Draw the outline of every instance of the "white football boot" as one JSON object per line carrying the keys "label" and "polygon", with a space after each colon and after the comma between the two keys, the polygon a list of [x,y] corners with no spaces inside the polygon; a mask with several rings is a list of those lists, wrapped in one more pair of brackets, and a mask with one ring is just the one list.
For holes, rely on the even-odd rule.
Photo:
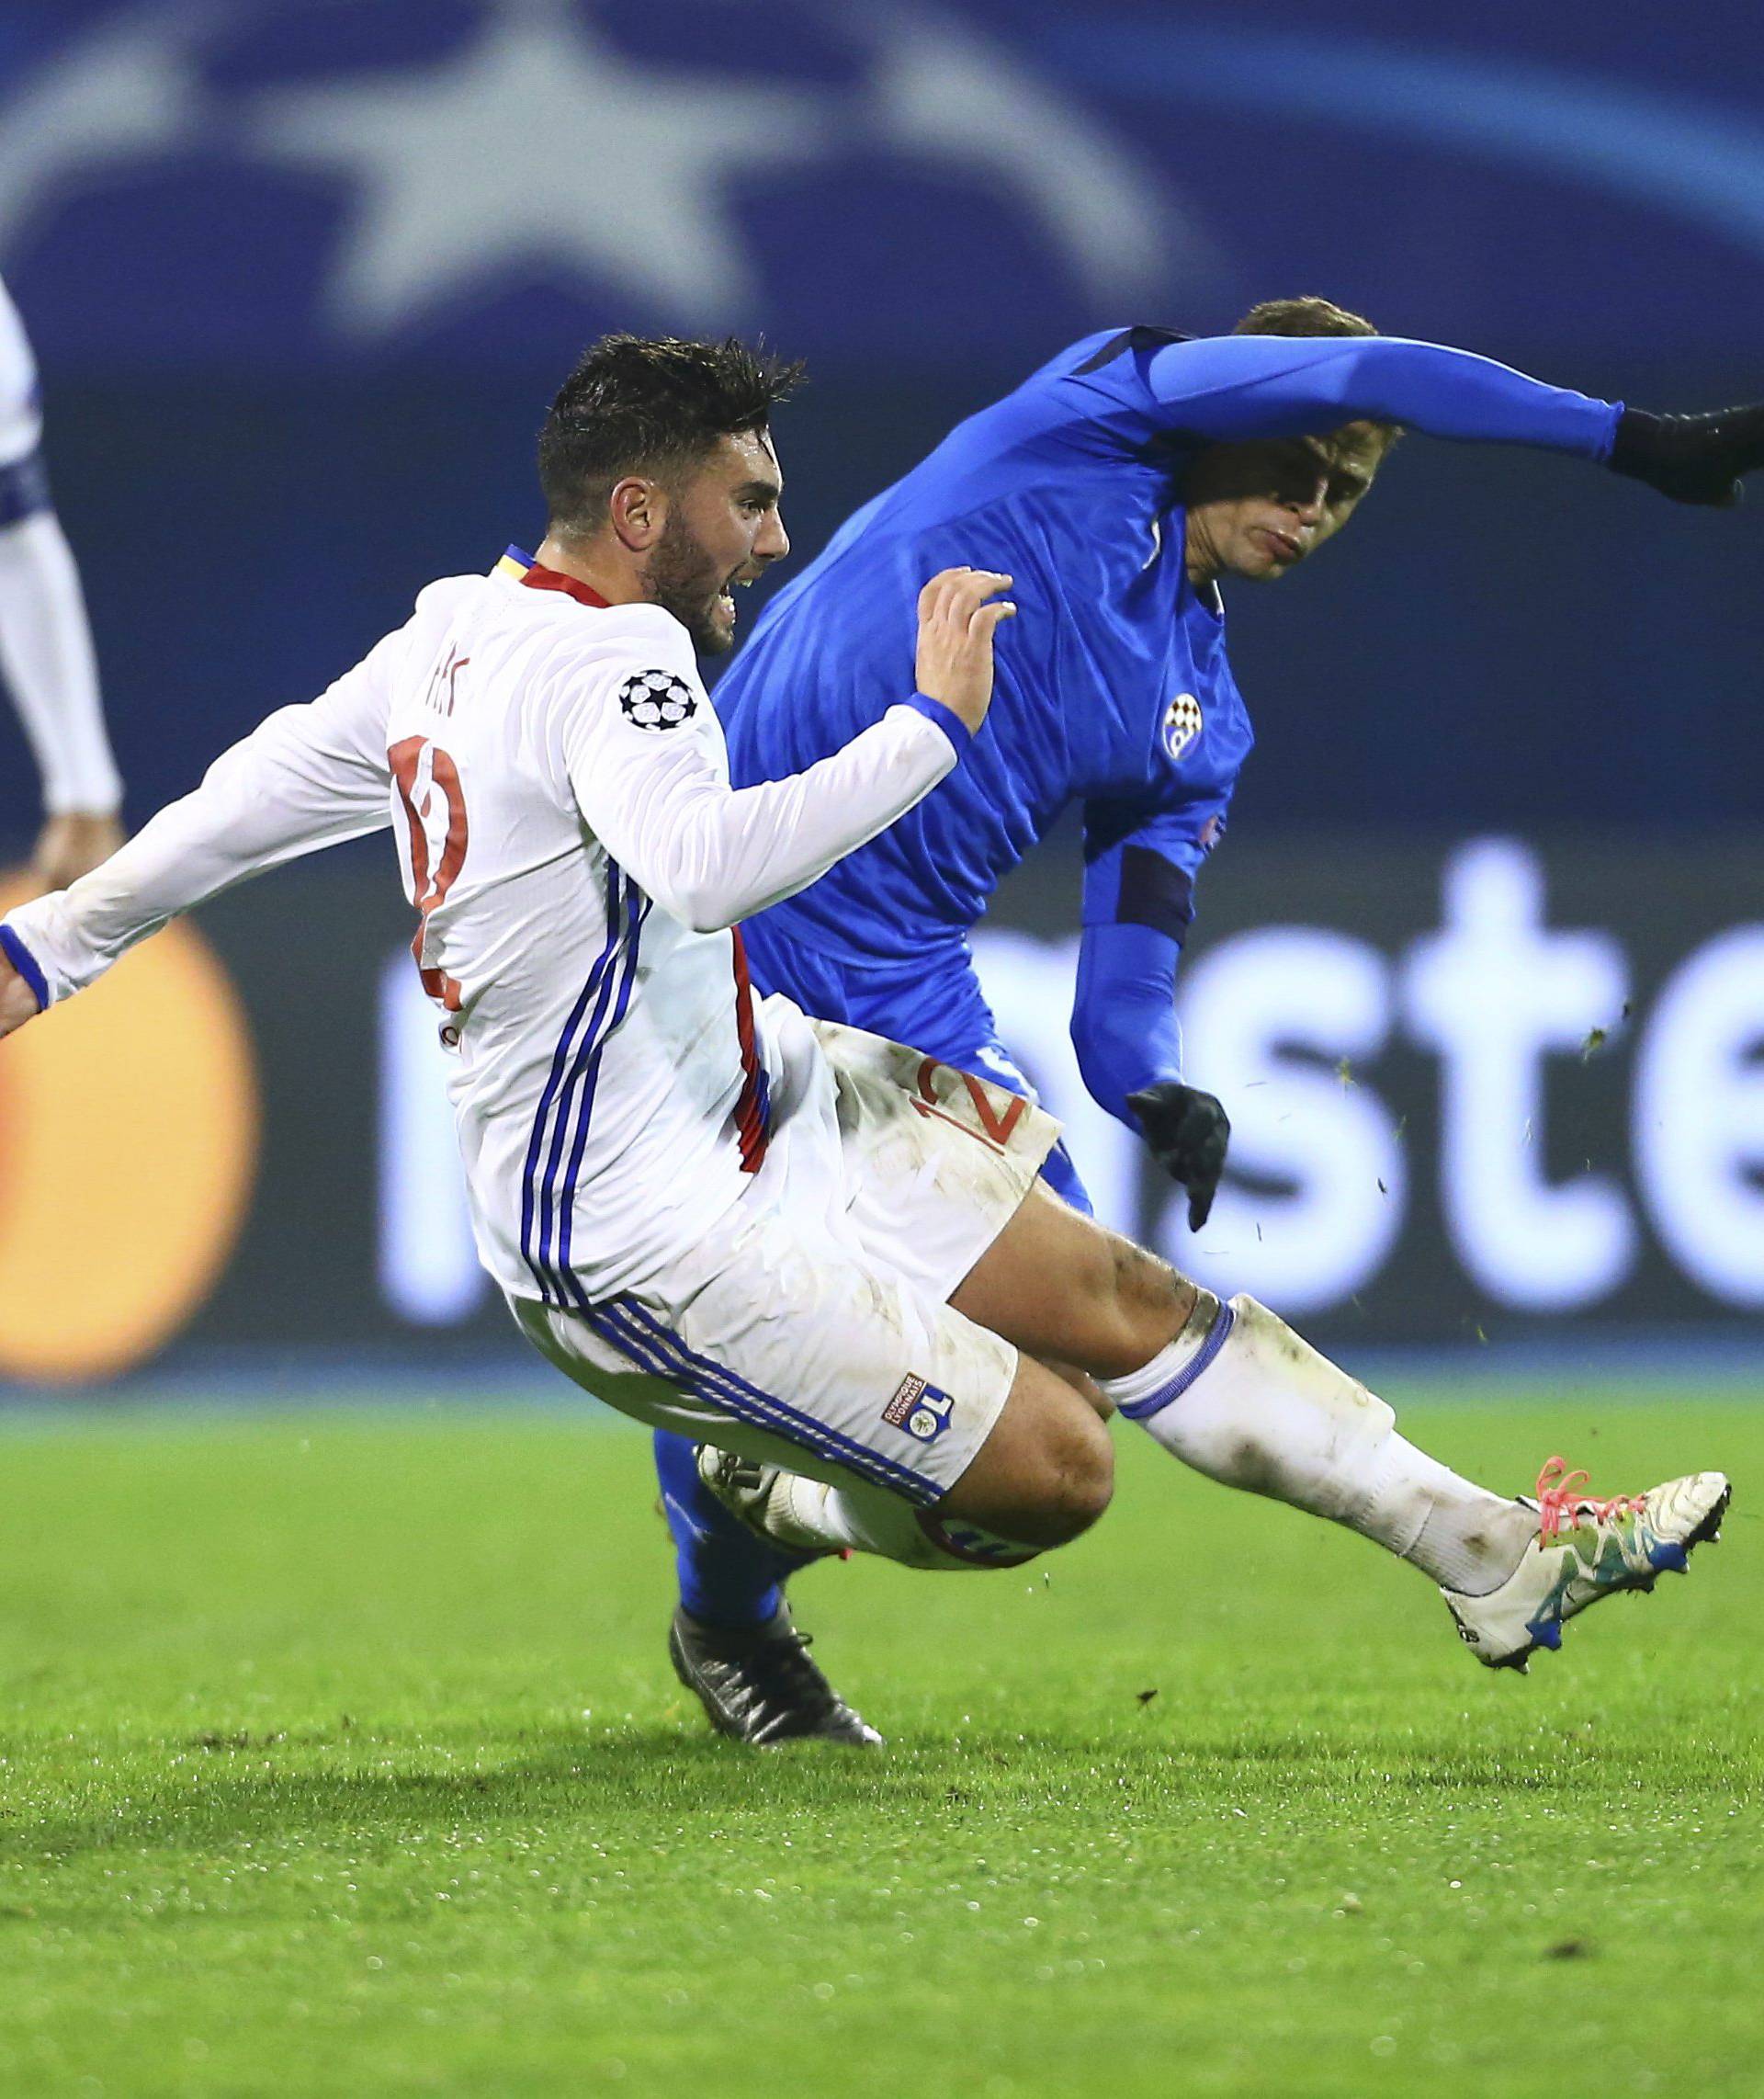
{"label": "white football boot", "polygon": [[789,1492],[791,1476],[778,1467],[705,1445],[695,1447],[696,1469],[703,1483],[720,1503],[763,1542],[788,1551],[829,1555],[833,1549],[792,1520]]}
{"label": "white football boot", "polygon": [[1649,1590],[1661,1571],[1687,1572],[1688,1553],[1698,1544],[1714,1541],[1730,1498],[1730,1482],[1721,1472],[1703,1472],[1663,1483],[1642,1494],[1594,1499],[1584,1494],[1588,1473],[1569,1472],[1563,1458],[1553,1456],[1539,1473],[1535,1499],[1540,1528],[1512,1575],[1492,1593],[1477,1597],[1441,1589],[1463,1639],[1486,1665],[1524,1671],[1535,1648],[1558,1649],[1565,1622],[1600,1598],[1622,1592]]}

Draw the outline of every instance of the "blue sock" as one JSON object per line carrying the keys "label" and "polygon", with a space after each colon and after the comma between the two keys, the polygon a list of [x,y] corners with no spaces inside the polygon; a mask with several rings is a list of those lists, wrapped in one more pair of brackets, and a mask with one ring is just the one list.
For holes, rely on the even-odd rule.
{"label": "blue sock", "polygon": [[761,1624],[773,1616],[782,1602],[781,1583],[818,1555],[795,1554],[767,1546],[717,1500],[698,1477],[693,1444],[684,1436],[658,1430],[654,1435],[654,1453],[665,1515],[675,1547],[681,1604],[692,1617],[708,1625],[730,1628]]}

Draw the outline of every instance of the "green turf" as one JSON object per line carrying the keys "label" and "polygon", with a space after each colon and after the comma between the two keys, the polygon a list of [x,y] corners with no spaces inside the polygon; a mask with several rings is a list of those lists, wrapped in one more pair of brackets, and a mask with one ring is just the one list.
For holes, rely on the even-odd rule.
{"label": "green turf", "polygon": [[1710,1464],[1741,1478],[1724,1543],[1650,1599],[1603,1605],[1522,1682],[1474,1665],[1427,1584],[1353,1538],[1182,1476],[1139,1437],[1125,1437],[1121,1498],[1099,1532],[1045,1568],[945,1579],[866,1564],[814,1570],[799,1602],[842,1685],[894,1739],[887,1753],[750,1753],[710,1742],[664,1669],[665,1560],[637,1435],[538,1414],[143,1422],[0,1433],[0,2090],[7,2093],[661,2093],[903,2095],[1549,2093],[1591,2089],[1754,2094],[1764,2089],[1758,1639],[1764,1565],[1745,1483],[1764,1474],[1764,1409],[1690,1398],[1605,1403],[1589,1391],[1554,1406],[1418,1403],[1406,1417],[1444,1456],[1516,1488],[1558,1447],[1613,1489]]}

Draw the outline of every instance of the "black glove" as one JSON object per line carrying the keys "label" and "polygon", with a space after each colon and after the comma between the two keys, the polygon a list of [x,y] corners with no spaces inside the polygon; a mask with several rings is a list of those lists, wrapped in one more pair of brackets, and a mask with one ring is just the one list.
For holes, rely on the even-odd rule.
{"label": "black glove", "polygon": [[1743,493],[1738,478],[1764,466],[1764,404],[1752,404],[1694,415],[1657,415],[1627,407],[1620,418],[1609,463],[1613,471],[1645,482],[1677,502],[1726,507],[1740,502]]}
{"label": "black glove", "polygon": [[1216,1096],[1179,1083],[1162,1082],[1126,1095],[1153,1156],[1189,1192],[1189,1229],[1197,1232],[1206,1222],[1226,1160],[1230,1127],[1225,1111]]}

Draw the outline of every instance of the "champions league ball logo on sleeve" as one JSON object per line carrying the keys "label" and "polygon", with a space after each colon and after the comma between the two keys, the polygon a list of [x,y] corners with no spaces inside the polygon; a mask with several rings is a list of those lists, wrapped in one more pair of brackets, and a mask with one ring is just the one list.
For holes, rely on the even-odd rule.
{"label": "champions league ball logo on sleeve", "polygon": [[1162,732],[1165,748],[1172,762],[1179,762],[1202,732],[1204,725],[1203,711],[1197,699],[1193,694],[1184,692],[1177,696],[1170,704],[1164,719]]}
{"label": "champions league ball logo on sleeve", "polygon": [[618,689],[618,704],[626,719],[640,730],[658,732],[678,728],[689,720],[696,711],[697,698],[686,683],[672,672],[657,668],[630,675]]}

